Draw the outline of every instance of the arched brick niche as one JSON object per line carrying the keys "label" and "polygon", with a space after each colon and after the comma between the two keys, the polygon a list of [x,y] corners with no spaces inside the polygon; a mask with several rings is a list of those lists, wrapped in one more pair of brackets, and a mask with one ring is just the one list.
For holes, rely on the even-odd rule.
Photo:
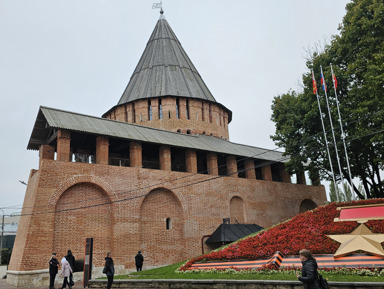
{"label": "arched brick niche", "polygon": [[[184,244],[184,223],[182,206],[179,200],[172,191],[162,188],[158,188],[147,194],[142,203],[140,211],[140,245],[144,255],[150,256],[151,260],[151,264],[156,266],[174,263],[184,259],[186,255]],[[171,253],[164,253],[166,252],[173,252]]]}
{"label": "arched brick niche", "polygon": [[302,201],[300,205],[300,213],[302,213],[317,208],[317,206],[315,202],[309,199],[306,199]]}
{"label": "arched brick niche", "polygon": [[65,255],[70,248],[75,256],[84,256],[84,249],[85,239],[90,237],[94,238],[93,257],[93,263],[97,266],[101,266],[105,263],[104,259],[107,251],[111,251],[113,242],[113,236],[112,232],[113,224],[113,219],[111,205],[107,204],[109,200],[107,193],[98,185],[91,183],[77,183],[65,190],[60,196],[56,204],[55,213],[54,227],[53,246],[52,250],[56,252],[60,257]]}
{"label": "arched brick niche", "polygon": [[244,202],[242,198],[237,196],[234,196],[230,201],[230,215],[231,223],[235,224],[238,223],[243,224],[245,223],[244,210]]}

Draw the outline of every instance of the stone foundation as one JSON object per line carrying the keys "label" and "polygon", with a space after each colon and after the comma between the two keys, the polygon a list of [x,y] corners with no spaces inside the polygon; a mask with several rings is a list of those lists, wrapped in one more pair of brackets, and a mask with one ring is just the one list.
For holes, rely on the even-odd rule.
{"label": "stone foundation", "polygon": [[[121,288],[144,289],[150,288],[165,289],[173,288],[184,289],[223,289],[221,288],[230,289],[298,289],[302,289],[303,287],[302,283],[298,281],[252,280],[115,280],[113,284],[113,288]],[[366,288],[384,289],[384,283],[379,283],[371,282],[367,283],[359,282],[329,282],[330,288],[345,289],[368,289]],[[89,282],[89,288],[106,288],[107,280],[93,280]]]}
{"label": "stone foundation", "polygon": [[[44,270],[24,271],[7,271],[7,283],[16,287],[26,288],[45,287],[49,287],[49,269],[42,269]],[[92,278],[96,278],[105,277],[105,274],[102,273],[103,267],[94,267],[92,271]],[[115,266],[115,271],[117,275],[128,274],[131,270],[127,270],[122,266]],[[83,276],[84,272],[74,272],[73,277],[74,282],[83,281]],[[55,283],[57,285],[63,285],[63,279],[57,273]]]}
{"label": "stone foundation", "polygon": [[7,271],[7,283],[12,285],[16,287],[20,287],[29,288],[36,287],[49,286],[49,273],[48,269],[43,269],[45,270],[23,271]]}

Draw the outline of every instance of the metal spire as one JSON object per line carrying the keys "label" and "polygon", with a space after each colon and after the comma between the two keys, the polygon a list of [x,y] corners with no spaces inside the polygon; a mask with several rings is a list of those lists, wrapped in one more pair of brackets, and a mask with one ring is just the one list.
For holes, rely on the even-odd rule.
{"label": "metal spire", "polygon": [[153,9],[160,9],[160,16],[159,20],[165,19],[164,15],[163,14],[164,12],[162,6],[162,1],[160,0],[160,3],[153,3],[152,8]]}
{"label": "metal spire", "polygon": [[160,9],[160,14],[163,14],[164,12],[162,8],[162,1],[159,2],[161,3],[153,3],[152,8],[153,9]]}

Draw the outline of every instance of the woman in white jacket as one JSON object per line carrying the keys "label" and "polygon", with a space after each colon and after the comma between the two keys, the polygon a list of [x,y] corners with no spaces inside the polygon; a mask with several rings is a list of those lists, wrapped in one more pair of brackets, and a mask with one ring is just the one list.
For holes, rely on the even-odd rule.
{"label": "woman in white jacket", "polygon": [[60,288],[66,288],[66,285],[68,285],[69,289],[73,289],[72,288],[69,282],[68,283],[68,278],[72,272],[72,270],[68,262],[65,257],[61,260],[61,273],[64,278],[63,286]]}

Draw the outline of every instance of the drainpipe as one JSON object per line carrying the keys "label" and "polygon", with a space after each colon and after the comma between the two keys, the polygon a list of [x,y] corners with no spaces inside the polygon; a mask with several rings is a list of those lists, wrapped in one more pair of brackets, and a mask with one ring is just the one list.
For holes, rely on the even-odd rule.
{"label": "drainpipe", "polygon": [[202,254],[204,254],[204,238],[207,238],[211,236],[212,235],[205,235],[203,236],[202,236],[201,240]]}

